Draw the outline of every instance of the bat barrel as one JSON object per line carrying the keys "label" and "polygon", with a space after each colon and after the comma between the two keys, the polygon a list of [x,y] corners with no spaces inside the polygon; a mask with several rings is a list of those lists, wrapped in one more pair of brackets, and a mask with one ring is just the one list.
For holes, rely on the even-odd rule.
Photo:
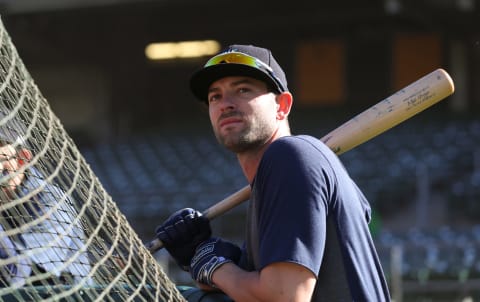
{"label": "bat barrel", "polygon": [[356,116],[320,139],[326,144],[337,154],[341,154],[361,144],[382,133],[431,106],[450,95],[454,92],[454,84],[448,73],[442,69],[437,69],[402,89]]}

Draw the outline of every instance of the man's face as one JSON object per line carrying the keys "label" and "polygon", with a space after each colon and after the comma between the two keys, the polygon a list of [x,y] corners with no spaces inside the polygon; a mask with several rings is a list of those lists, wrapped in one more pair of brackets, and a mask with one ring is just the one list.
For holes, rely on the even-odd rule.
{"label": "man's face", "polygon": [[209,113],[214,133],[218,141],[226,147],[236,153],[242,153],[242,152],[263,146],[273,135],[278,127],[276,116],[277,116],[277,108],[276,97],[274,93],[268,91],[267,86],[264,82],[248,77],[226,77],[212,83],[209,88],[208,99]]}
{"label": "man's face", "polygon": [[0,166],[2,175],[0,177],[4,177],[10,175],[10,177],[7,177],[4,182],[1,183],[1,187],[4,193],[5,193],[10,197],[14,194],[16,187],[20,185],[24,178],[24,174],[22,173],[15,175],[15,172],[20,169],[20,168],[27,159],[22,154],[27,151],[17,151],[12,145],[0,143]]}

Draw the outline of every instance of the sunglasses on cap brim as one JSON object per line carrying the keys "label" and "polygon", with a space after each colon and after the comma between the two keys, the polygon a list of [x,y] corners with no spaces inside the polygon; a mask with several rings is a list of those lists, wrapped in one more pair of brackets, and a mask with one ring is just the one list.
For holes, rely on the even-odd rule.
{"label": "sunglasses on cap brim", "polygon": [[236,52],[231,52],[229,53],[220,54],[211,58],[204,66],[205,68],[208,67],[223,64],[239,64],[249,66],[264,72],[268,73],[275,82],[278,87],[281,91],[287,91],[283,86],[280,81],[275,75],[271,67],[267,65],[267,64],[256,58],[242,53]]}

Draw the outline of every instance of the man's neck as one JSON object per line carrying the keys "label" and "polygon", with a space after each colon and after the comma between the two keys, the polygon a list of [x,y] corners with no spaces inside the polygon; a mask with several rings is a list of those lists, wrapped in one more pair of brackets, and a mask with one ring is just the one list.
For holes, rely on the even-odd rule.
{"label": "man's neck", "polygon": [[237,154],[237,158],[244,174],[250,184],[252,183],[256,173],[258,166],[265,151],[269,144],[262,146],[262,150],[251,151],[247,151],[240,154]]}
{"label": "man's neck", "polygon": [[263,145],[257,148],[245,151],[241,153],[237,153],[237,158],[244,174],[250,184],[252,183],[263,155],[272,142],[281,137],[287,136],[291,135],[289,131],[278,131]]}

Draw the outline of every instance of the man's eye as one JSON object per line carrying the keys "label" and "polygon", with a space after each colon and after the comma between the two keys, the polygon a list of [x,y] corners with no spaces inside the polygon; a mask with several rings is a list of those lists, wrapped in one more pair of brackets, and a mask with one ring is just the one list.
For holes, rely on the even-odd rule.
{"label": "man's eye", "polygon": [[220,97],[216,94],[214,95],[210,95],[208,98],[209,103],[217,101],[219,98]]}

